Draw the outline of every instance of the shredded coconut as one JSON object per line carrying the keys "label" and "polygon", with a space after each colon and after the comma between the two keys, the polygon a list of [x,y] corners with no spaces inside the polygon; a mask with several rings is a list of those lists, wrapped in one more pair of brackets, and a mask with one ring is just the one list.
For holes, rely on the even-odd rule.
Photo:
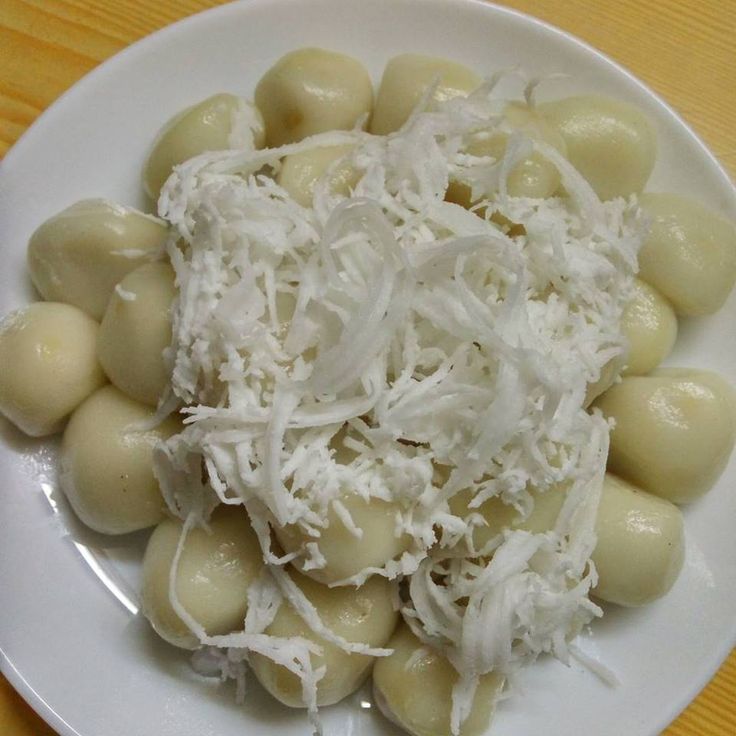
{"label": "shredded coconut", "polygon": [[[191,525],[206,520],[217,503],[245,504],[270,569],[253,594],[243,633],[209,638],[176,600],[172,575],[171,598],[178,613],[204,645],[229,649],[217,671],[227,673],[251,651],[265,655],[301,677],[305,701],[316,724],[316,684],[321,674],[310,664],[311,641],[269,638],[264,632],[278,605],[291,604],[316,635],[345,649],[380,656],[390,652],[342,639],[329,631],[283,567],[295,554],[279,557],[271,548],[270,525],[295,524],[307,533],[305,569],[325,566],[318,542],[330,506],[357,540],[362,534],[338,499],[348,492],[392,502],[397,508],[397,534],[408,534],[413,543],[401,557],[338,584],[359,584],[373,573],[406,582],[400,605],[404,618],[424,644],[441,650],[461,675],[453,692],[452,731],[456,735],[469,712],[478,679],[492,670],[507,678],[544,652],[569,661],[569,640],[602,611],[587,596],[597,577],[590,556],[595,545],[594,522],[606,463],[609,427],[600,415],[584,411],[586,389],[624,349],[619,322],[630,291],[643,229],[636,201],[601,202],[578,172],[550,146],[514,132],[500,162],[466,153],[465,142],[476,131],[506,130],[493,78],[470,97],[432,106],[427,96],[401,130],[383,138],[359,130],[325,133],[280,148],[207,153],[178,166],[162,190],[158,212],[174,226],[168,249],[179,291],[170,352],[173,393],[185,405],[186,429],[156,450],[156,471],[170,510]],[[457,546],[479,522],[475,508],[493,496],[529,513],[532,488],[541,493],[563,481],[571,487],[555,528],[543,534],[506,530],[471,559],[458,554]],[[312,208],[302,207],[262,169],[277,170],[283,155],[343,143],[353,147],[343,160],[360,174],[350,197],[334,193],[324,179],[316,185]],[[558,168],[567,196],[547,199],[512,198],[505,189],[510,169],[535,149]],[[466,185],[480,202],[471,212],[443,199],[450,179]],[[448,500],[469,488],[471,512],[465,519],[451,514]],[[335,457],[329,442],[346,429],[352,454],[347,462]]]}

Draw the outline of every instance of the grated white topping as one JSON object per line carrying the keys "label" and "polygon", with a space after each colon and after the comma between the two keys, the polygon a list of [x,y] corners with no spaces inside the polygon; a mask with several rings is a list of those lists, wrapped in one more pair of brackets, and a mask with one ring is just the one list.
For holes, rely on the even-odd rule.
{"label": "grated white topping", "polygon": [[[463,149],[470,132],[507,128],[490,81],[473,94],[415,114],[398,133],[377,138],[359,130],[327,133],[276,149],[205,154],[177,167],[162,192],[158,211],[176,230],[168,248],[179,288],[170,354],[174,393],[185,406],[187,428],[157,450],[156,471],[171,510],[190,524],[205,520],[218,503],[245,504],[271,571],[252,596],[243,634],[209,638],[173,597],[176,609],[205,645],[230,648],[224,663],[238,661],[255,650],[301,676],[306,705],[316,714],[316,684],[321,674],[311,668],[308,641],[275,639],[262,633],[285,597],[315,633],[349,651],[387,654],[333,635],[282,567],[296,555],[278,556],[271,548],[269,525],[297,524],[311,535],[306,568],[324,565],[318,540],[331,504],[357,539],[361,534],[337,499],[348,492],[395,502],[398,532],[410,534],[412,546],[402,557],[340,584],[359,584],[372,573],[406,581],[401,613],[422,641],[443,651],[461,675],[453,696],[453,735],[469,712],[478,678],[491,670],[509,676],[544,652],[568,661],[568,640],[602,611],[587,598],[597,576],[589,558],[595,543],[594,523],[607,455],[609,428],[601,416],[584,411],[586,387],[625,349],[618,322],[629,294],[643,228],[635,201],[601,202],[575,169],[552,148],[515,132],[501,161],[469,155]],[[478,516],[453,517],[447,500],[464,488],[473,491],[472,509],[495,495],[528,514],[532,488],[540,492],[563,481],[571,487],[555,528],[544,535],[508,530],[470,560],[458,555],[457,544],[468,539]],[[288,153],[348,143],[355,147],[346,158],[361,176],[350,198],[331,193],[327,174],[316,186],[312,208],[301,207],[264,172]],[[568,197],[542,200],[507,197],[505,179],[514,164],[535,148],[558,168]],[[474,213],[443,200],[450,178],[468,185],[483,202]],[[333,445],[339,431],[353,452],[350,461],[336,458]],[[496,221],[523,225],[510,230]]]}

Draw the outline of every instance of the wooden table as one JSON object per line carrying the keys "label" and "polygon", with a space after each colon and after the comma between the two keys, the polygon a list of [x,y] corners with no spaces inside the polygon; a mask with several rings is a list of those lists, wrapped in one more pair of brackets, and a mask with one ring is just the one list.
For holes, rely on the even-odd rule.
{"label": "wooden table", "polygon": [[[571,32],[617,59],[669,101],[692,125],[733,176],[736,172],[736,59],[736,2],[729,0],[508,0],[505,4],[537,16]],[[0,0],[0,154],[4,153],[47,106],[88,71],[130,43],[175,20],[220,3],[216,0]],[[710,684],[666,732],[666,736],[733,736],[736,732],[736,653],[734,651]],[[11,736],[54,736],[52,732],[0,676],[0,734]]]}

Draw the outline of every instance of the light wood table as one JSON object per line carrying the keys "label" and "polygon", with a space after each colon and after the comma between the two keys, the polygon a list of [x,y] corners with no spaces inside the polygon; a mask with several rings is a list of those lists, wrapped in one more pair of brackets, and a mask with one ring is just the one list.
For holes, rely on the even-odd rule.
{"label": "light wood table", "polygon": [[[731,173],[736,176],[736,0],[510,0],[504,4],[531,13],[577,35],[625,65],[672,104],[696,130]],[[220,3],[215,0],[0,0],[0,154],[4,153],[47,106],[88,71],[130,43],[175,20]],[[734,736],[736,732],[736,651],[700,695],[666,732],[666,736]],[[0,676],[0,734],[11,736],[54,736],[52,732]]]}

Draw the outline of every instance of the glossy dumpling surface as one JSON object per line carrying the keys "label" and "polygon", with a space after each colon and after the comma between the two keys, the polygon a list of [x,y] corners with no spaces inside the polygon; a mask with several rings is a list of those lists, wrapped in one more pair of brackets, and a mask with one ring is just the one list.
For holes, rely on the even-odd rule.
{"label": "glossy dumpling surface", "polygon": [[143,264],[161,257],[167,234],[167,225],[163,221],[130,208],[102,199],[88,199],[74,204],[43,223],[32,235],[28,247],[28,267],[34,284],[45,300],[63,302],[77,306],[99,321],[103,315],[116,284],[130,272]]}
{"label": "glossy dumpling surface", "polygon": [[169,418],[153,427],[142,428],[143,423],[150,422],[154,412],[151,408],[131,399],[113,386],[108,385],[95,392],[74,412],[64,432],[61,451],[61,487],[79,518],[86,524],[97,531],[108,534],[121,534],[146,528],[163,520],[165,507],[153,470],[153,447],[182,429],[177,418]]}
{"label": "glossy dumpling surface", "polygon": [[105,378],[96,356],[98,325],[89,315],[74,306],[53,302],[38,302],[7,315],[0,325],[0,412],[25,433],[37,437],[53,434],[61,429],[66,418],[85,398],[105,383]]}
{"label": "glossy dumpling surface", "polygon": [[[394,630],[398,616],[392,605],[392,584],[382,577],[372,577],[360,587],[340,587],[330,588],[293,572],[293,579],[315,608],[322,622],[336,634],[351,642],[361,642],[373,647],[384,647]],[[366,655],[347,652],[316,635],[287,603],[283,603],[266,631],[270,635],[280,637],[300,636],[313,641],[323,648],[322,656],[312,655],[313,668],[326,666],[326,673],[317,686],[317,705],[330,705],[338,702],[359,688],[369,674],[374,659]],[[303,707],[302,688],[299,678],[280,665],[261,655],[255,654],[250,659],[252,669],[259,681],[277,700],[290,707]]]}
{"label": "glossy dumpling surface", "polygon": [[265,122],[267,143],[271,147],[297,141],[320,132],[351,129],[363,118],[367,118],[372,108],[373,92],[371,78],[361,63],[349,56],[318,48],[303,48],[286,54],[267,71],[256,87],[255,100]]}
{"label": "glossy dumpling surface", "polygon": [[641,206],[651,219],[651,230],[639,253],[640,278],[653,286],[669,300],[678,314],[696,316],[714,313],[722,306],[736,282],[736,226],[693,199],[672,194],[658,193],[647,193],[641,196]]}
{"label": "glossy dumpling surface", "polygon": [[100,327],[98,350],[100,362],[112,383],[133,399],[152,406],[157,404],[169,381],[169,375],[163,353],[171,341],[171,319],[170,310],[176,294],[173,269],[166,263],[146,264],[128,275],[117,287],[111,299]]}
{"label": "glossy dumpling surface", "polygon": [[222,93],[212,96],[178,114],[167,123],[159,134],[144,167],[143,179],[145,191],[151,199],[157,199],[162,186],[171,173],[174,166],[202,153],[235,148],[260,148],[265,140],[264,123],[259,110],[251,103],[235,95]]}
{"label": "glossy dumpling surface", "polygon": [[[421,643],[405,624],[401,623],[387,646],[395,651],[388,657],[377,659],[373,672],[373,687],[377,703],[386,716],[412,736],[447,736],[450,732],[452,689],[458,678],[457,672],[445,657]],[[486,733],[504,680],[496,674],[488,674],[480,677],[470,714],[460,729],[460,736],[481,736]]]}
{"label": "glossy dumpling surface", "polygon": [[616,422],[611,435],[608,467],[610,471],[628,480],[640,488],[676,503],[690,502],[711,488],[724,469],[734,445],[736,434],[736,420],[729,395],[713,381],[701,380],[695,371],[692,375],[662,375],[626,377],[600,397],[593,405]]}
{"label": "glossy dumpling surface", "polygon": [[[187,536],[177,570],[176,589],[178,600],[184,608],[209,635],[225,634],[242,630],[247,609],[247,591],[263,568],[262,554],[257,538],[250,525],[247,514],[242,507],[221,507],[215,511],[209,523],[210,531],[196,527]],[[199,642],[175,611],[169,598],[169,577],[182,528],[180,520],[167,519],[157,526],[150,539],[144,556],[142,572],[142,601],[143,611],[158,634],[168,642],[183,648],[192,649],[199,647]]]}
{"label": "glossy dumpling surface", "polygon": [[642,191],[652,171],[656,156],[656,140],[653,127],[644,114],[637,108],[621,101],[597,95],[582,95],[538,105],[538,111],[561,133],[566,145],[568,159],[588,181],[601,199],[606,200]]}
{"label": "glossy dumpling surface", "polygon": [[679,509],[669,501],[645,492],[607,473],[605,479],[596,522],[597,545],[592,556],[599,578],[594,595],[603,600],[625,606],[640,606],[664,596],[672,587],[682,568],[685,552],[683,516]]}
{"label": "glossy dumpling surface", "polygon": [[370,127],[371,132],[380,135],[385,135],[399,129],[406,121],[430,85],[437,83],[433,95],[434,100],[441,102],[461,95],[465,96],[479,86],[482,80],[476,73],[459,63],[446,59],[416,54],[403,54],[393,58],[387,63],[382,78]]}

